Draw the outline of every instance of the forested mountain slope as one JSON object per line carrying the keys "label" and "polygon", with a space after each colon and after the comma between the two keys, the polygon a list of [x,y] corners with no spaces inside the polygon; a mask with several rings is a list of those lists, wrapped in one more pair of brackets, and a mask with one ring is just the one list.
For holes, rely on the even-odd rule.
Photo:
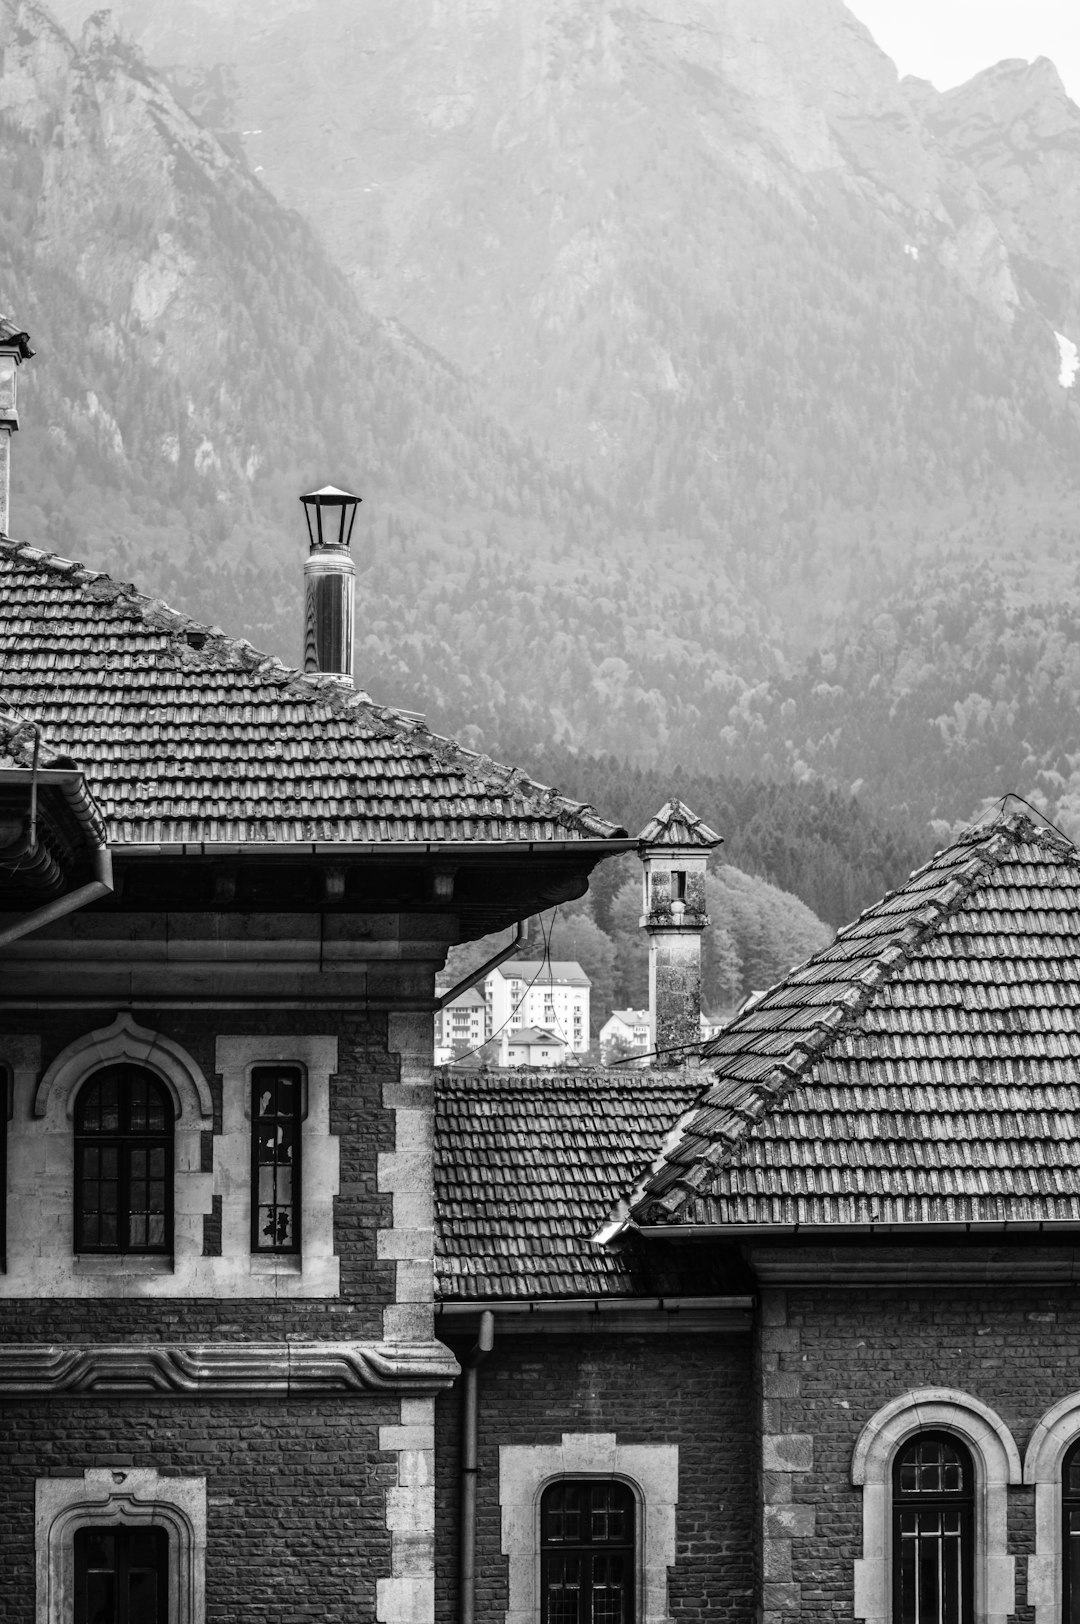
{"label": "forested mountain slope", "polygon": [[[264,459],[222,501],[178,466],[173,542],[134,541],[130,567],[145,576],[148,552],[168,591],[204,591],[170,575],[189,532],[199,572],[237,558],[234,580],[210,579],[213,599],[277,648],[292,639],[290,585],[265,559],[309,463],[292,457],[291,435],[343,460],[310,477],[356,480],[366,495],[360,680],[495,750],[550,741],[637,759],[851,786],[916,818],[955,819],[1010,787],[1041,795],[1067,817],[1080,789],[1069,729],[1080,689],[1064,640],[1080,603],[1076,561],[1080,391],[1062,384],[1062,340],[1077,342],[1077,114],[1048,65],[1005,64],[945,97],[905,81],[839,0],[539,0],[491,7],[380,0],[121,0],[116,14],[216,134],[214,183],[291,243],[292,258],[264,276],[265,247],[223,248],[229,273],[270,284],[274,343],[251,344],[244,313],[225,306],[196,382],[178,381],[224,468]],[[91,38],[80,58],[151,83],[137,58]],[[97,525],[95,546],[140,533],[122,473],[115,474],[124,522]],[[109,324],[91,307],[77,327],[134,348],[134,317]],[[277,476],[275,519],[242,506]],[[238,414],[231,407],[253,350],[262,370]],[[273,213],[269,194],[305,213],[336,269],[293,215]],[[258,431],[237,451],[214,417]],[[82,23],[88,0],[59,0],[65,22]],[[92,301],[83,258],[71,254],[70,277]],[[38,8],[1,1],[25,29]],[[294,356],[315,354],[298,393]],[[153,505],[158,470],[140,486]]]}

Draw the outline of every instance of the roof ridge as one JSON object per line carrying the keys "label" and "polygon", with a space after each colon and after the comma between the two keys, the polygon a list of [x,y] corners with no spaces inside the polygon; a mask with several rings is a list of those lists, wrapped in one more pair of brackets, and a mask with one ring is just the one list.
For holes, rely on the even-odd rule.
{"label": "roof ridge", "polygon": [[[694,1103],[675,1122],[655,1158],[626,1198],[631,1215],[640,1222],[670,1221],[685,1202],[725,1164],[766,1116],[779,1107],[802,1079],[863,1016],[874,1000],[1021,841],[1033,839],[1044,845],[1043,832],[1024,814],[1004,814],[977,835],[968,829],[911,874],[906,884],[895,888],[837,933],[831,943],[794,968],[701,1050],[703,1063],[709,1058],[710,1047],[762,1013],[774,991],[789,986],[833,949],[834,943],[851,937],[861,922],[876,915],[963,846],[982,848],[951,873],[938,894],[927,898],[911,917],[898,922],[897,929],[837,999],[816,1013],[811,1034],[793,1043],[790,1052],[763,1075],[735,1087],[735,1096],[713,1101],[708,1097],[717,1091],[718,1071]],[[699,1115],[719,1109],[736,1122],[731,1126],[712,1120],[708,1132],[722,1143],[699,1151],[689,1163],[678,1155]]]}
{"label": "roof ridge", "polygon": [[504,764],[429,729],[426,721],[376,701],[348,679],[331,673],[304,672],[253,646],[247,638],[229,638],[220,626],[207,624],[140,590],[132,583],[119,582],[107,573],[9,537],[0,536],[0,557],[7,556],[31,568],[47,571],[122,614],[142,619],[149,628],[187,643],[181,652],[185,662],[211,669],[230,660],[250,673],[276,685],[290,699],[323,703],[337,718],[361,710],[386,729],[385,735],[412,736],[444,766],[454,766],[479,783],[488,795],[519,793],[544,803],[556,817],[582,832],[602,838],[625,836],[626,830],[602,818],[590,803],[575,801],[552,786],[542,785],[518,767]]}

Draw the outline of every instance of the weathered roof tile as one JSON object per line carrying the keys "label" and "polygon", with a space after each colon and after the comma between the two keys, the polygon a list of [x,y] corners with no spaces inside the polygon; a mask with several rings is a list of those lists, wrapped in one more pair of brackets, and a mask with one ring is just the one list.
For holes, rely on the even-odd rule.
{"label": "weathered roof tile", "polygon": [[106,814],[113,843],[455,841],[585,841],[625,834],[590,809],[427,730],[424,725],[377,704],[336,677],[291,671],[242,640],[231,640],[129,587],[53,555],[0,537],[0,645],[4,702],[48,729],[55,747],[77,758]]}

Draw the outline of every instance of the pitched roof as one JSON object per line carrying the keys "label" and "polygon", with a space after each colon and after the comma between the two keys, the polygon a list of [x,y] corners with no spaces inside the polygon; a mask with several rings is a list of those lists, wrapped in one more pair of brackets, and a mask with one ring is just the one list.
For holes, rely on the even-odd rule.
{"label": "pitched roof", "polygon": [[522,1046],[563,1045],[568,1041],[549,1030],[536,1027],[523,1027],[508,1033],[508,1042],[511,1047]]}
{"label": "pitched roof", "polygon": [[1065,838],[1016,812],[968,831],[740,1015],[702,1050],[714,1078],[678,1122],[662,1155],[634,1193],[632,1213],[641,1224],[810,1225],[1080,1221],[1080,855]]}
{"label": "pitched roof", "polygon": [[435,1072],[436,1281],[441,1298],[545,1298],[623,1295],[642,1288],[641,1262],[632,1251],[599,1247],[590,1239],[606,1218],[613,1182],[626,1188],[653,1154],[673,1120],[701,1088],[678,1073],[650,1074],[613,1071],[462,1073],[445,1067]]}
{"label": "pitched roof", "polygon": [[20,353],[20,360],[26,360],[32,358],[35,353],[29,342],[29,335],[16,324],[6,317],[0,315],[0,343],[18,349]]}
{"label": "pitched roof", "polygon": [[0,689],[6,703],[49,728],[54,746],[79,760],[107,816],[112,841],[118,845],[212,842],[586,842],[625,834],[587,807],[432,733],[420,722],[376,704],[337,677],[303,674],[100,573],[10,540],[0,539]]}
{"label": "pitched roof", "polygon": [[[445,1007],[449,1009],[480,1006],[478,1007],[486,1007],[486,1001],[479,989],[472,987],[459,994]],[[440,996],[449,989],[452,983],[448,982],[443,983],[436,981],[435,987],[436,997]]]}
{"label": "pitched roof", "polygon": [[694,847],[710,850],[722,844],[722,837],[714,831],[677,799],[673,798],[649,821],[639,835],[639,842],[646,846],[669,845],[681,848]]}
{"label": "pitched roof", "polygon": [[574,961],[515,960],[503,961],[497,969],[505,979],[534,980],[542,987],[549,984],[570,985],[589,987],[592,983],[578,962]]}

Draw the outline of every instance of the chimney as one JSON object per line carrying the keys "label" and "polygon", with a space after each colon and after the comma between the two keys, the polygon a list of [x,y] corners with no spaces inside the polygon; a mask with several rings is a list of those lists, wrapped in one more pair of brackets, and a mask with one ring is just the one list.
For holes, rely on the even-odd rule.
{"label": "chimney", "polygon": [[359,497],[331,485],[299,498],[304,505],[311,547],[304,568],[305,597],[304,614],[304,670],[331,673],[353,680],[355,568],[349,548]]}
{"label": "chimney", "polygon": [[27,334],[6,318],[0,316],[0,536],[9,534],[11,436],[19,427],[17,407],[17,370],[20,364],[34,355]]}
{"label": "chimney", "polygon": [[639,923],[649,934],[649,998],[654,1048],[659,1066],[683,1064],[694,1057],[694,1046],[700,1042],[701,990],[701,936],[710,921],[706,910],[705,877],[709,853],[721,844],[721,838],[675,798],[652,819],[639,836],[639,853],[643,868],[644,912]]}

